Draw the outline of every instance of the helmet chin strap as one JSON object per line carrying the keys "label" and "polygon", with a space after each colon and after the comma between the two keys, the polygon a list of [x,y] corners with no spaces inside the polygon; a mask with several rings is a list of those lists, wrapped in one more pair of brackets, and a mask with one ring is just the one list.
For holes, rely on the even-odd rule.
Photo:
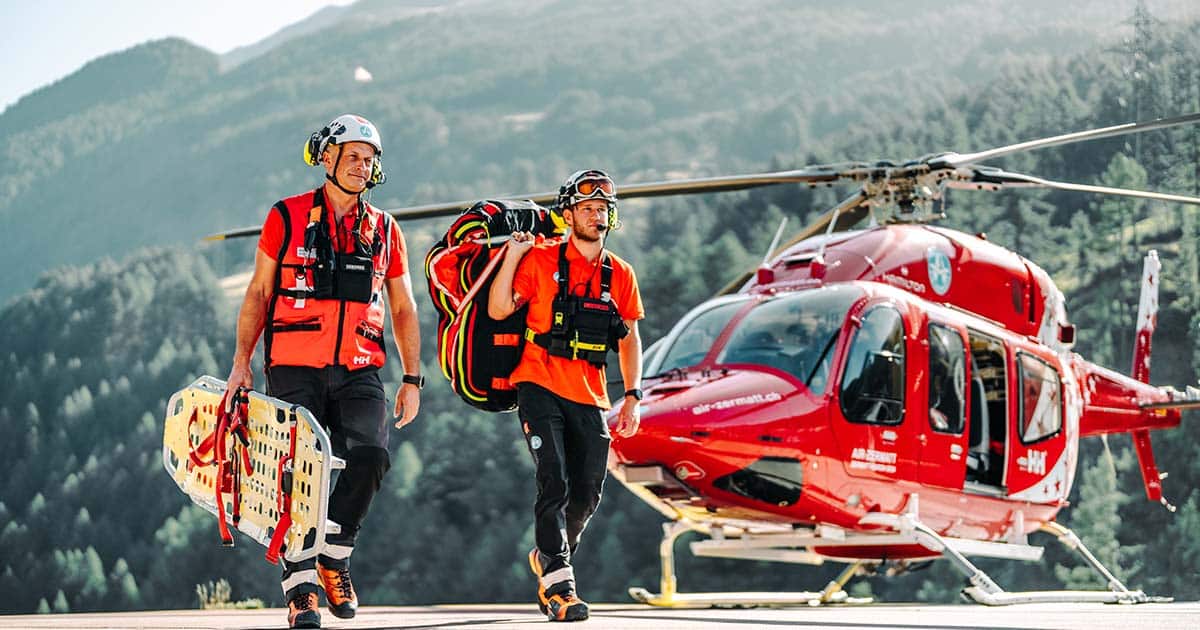
{"label": "helmet chin strap", "polygon": [[328,173],[325,176],[327,180],[331,182],[339,189],[349,195],[355,196],[359,196],[364,192],[362,191],[356,192],[348,189],[341,184],[337,178],[337,174],[344,147],[339,144],[338,146],[338,154],[335,163],[332,175]]}

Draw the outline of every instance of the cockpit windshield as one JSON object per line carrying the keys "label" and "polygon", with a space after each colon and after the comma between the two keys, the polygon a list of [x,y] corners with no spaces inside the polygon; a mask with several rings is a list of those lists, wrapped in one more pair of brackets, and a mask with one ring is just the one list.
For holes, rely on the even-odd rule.
{"label": "cockpit windshield", "polygon": [[862,290],[854,286],[843,285],[820,288],[789,294],[764,301],[752,309],[738,324],[717,359],[717,363],[744,363],[768,366],[788,373],[805,383],[811,392],[824,392],[831,370],[833,349],[849,309],[855,300],[863,295]]}
{"label": "cockpit windshield", "polygon": [[721,332],[736,312],[746,305],[746,299],[739,299],[735,301],[726,301],[696,314],[689,320],[685,319],[683,325],[677,333],[673,335],[673,341],[656,372],[661,373],[675,369],[691,367],[698,364],[708,353]]}

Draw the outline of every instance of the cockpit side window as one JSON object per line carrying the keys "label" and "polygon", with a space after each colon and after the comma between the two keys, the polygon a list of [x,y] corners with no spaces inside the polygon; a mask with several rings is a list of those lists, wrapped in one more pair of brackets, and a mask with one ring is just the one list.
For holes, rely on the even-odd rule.
{"label": "cockpit side window", "polygon": [[932,430],[952,434],[961,434],[965,424],[964,414],[965,406],[965,348],[962,338],[958,332],[951,328],[936,324],[930,324],[928,337],[929,341],[929,369],[928,380],[929,402],[929,419]]}
{"label": "cockpit side window", "polygon": [[739,309],[745,306],[746,302],[738,301],[724,303],[696,316],[680,333],[675,339],[657,371],[664,372],[674,369],[690,367],[699,364],[708,353],[719,335]]}
{"label": "cockpit side window", "polygon": [[903,420],[905,376],[904,326],[900,312],[889,306],[878,306],[867,312],[850,346],[845,370],[842,377],[840,394],[842,411],[846,419],[853,422],[880,424],[898,424]]}

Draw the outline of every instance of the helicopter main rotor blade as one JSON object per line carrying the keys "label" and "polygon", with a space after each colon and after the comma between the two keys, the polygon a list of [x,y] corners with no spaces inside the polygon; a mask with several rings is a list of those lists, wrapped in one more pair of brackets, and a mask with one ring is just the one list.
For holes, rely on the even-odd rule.
{"label": "helicopter main rotor blade", "polygon": [[947,187],[961,189],[1037,188],[1044,188],[1139,198],[1195,205],[1200,205],[1200,198],[1196,197],[1110,187],[1089,185],[1055,181],[1028,175],[989,168],[976,168],[974,179],[967,181],[947,181]]}
{"label": "helicopter main rotor blade", "polygon": [[793,183],[806,183],[810,184],[831,183],[843,178],[843,170],[848,165],[817,165],[795,170],[727,176],[674,180],[624,185],[619,188],[618,195],[622,199],[645,198],[662,196],[734,191],[774,185]]}
{"label": "helicopter main rotor blade", "polygon": [[234,229],[206,236],[201,240],[208,241],[218,241],[253,236],[258,236],[261,232],[261,226],[253,226]]}
{"label": "helicopter main rotor blade", "polygon": [[930,166],[944,166],[955,167],[964,166],[1020,152],[1049,147],[1168,128],[1180,125],[1200,122],[1200,112],[1180,116],[1133,123],[1129,123],[1102,128],[1066,134],[1014,144],[969,154],[959,154],[951,153],[929,159]]}
{"label": "helicopter main rotor blade", "polygon": [[[618,194],[619,199],[631,199],[673,195],[710,193],[742,190],[766,186],[794,183],[818,184],[835,182],[848,176],[843,173],[843,169],[857,167],[862,165],[816,165],[800,169],[784,171],[741,175],[672,180],[623,185],[619,187]],[[458,215],[478,200],[462,200],[458,201],[407,207],[384,210],[398,220],[411,220]],[[557,192],[541,192],[532,194],[490,196],[480,198],[520,200],[529,200],[542,205],[553,204],[557,198]],[[208,236],[205,240],[220,240],[259,235],[260,227],[244,227]]]}
{"label": "helicopter main rotor blade", "polygon": [[[790,183],[832,183],[842,177],[841,167],[837,165],[819,165],[795,170],[741,175],[672,180],[620,185],[617,196],[621,199],[631,199],[686,194],[695,194],[732,191]],[[474,203],[474,201],[459,201],[455,202],[390,209],[386,211],[399,220],[427,218],[457,214]],[[534,194],[506,195],[486,198],[521,200],[529,200],[542,205],[552,204],[557,201],[558,192],[543,192]]]}

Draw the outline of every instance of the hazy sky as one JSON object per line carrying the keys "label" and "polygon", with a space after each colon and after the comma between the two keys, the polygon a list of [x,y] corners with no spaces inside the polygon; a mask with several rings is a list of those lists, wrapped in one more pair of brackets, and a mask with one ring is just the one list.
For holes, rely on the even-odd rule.
{"label": "hazy sky", "polygon": [[150,40],[179,35],[218,54],[258,41],[286,26],[312,14],[323,6],[350,4],[351,0],[19,0],[0,0],[0,20],[5,26],[0,48],[0,111],[29,92],[69,75],[94,58]]}

